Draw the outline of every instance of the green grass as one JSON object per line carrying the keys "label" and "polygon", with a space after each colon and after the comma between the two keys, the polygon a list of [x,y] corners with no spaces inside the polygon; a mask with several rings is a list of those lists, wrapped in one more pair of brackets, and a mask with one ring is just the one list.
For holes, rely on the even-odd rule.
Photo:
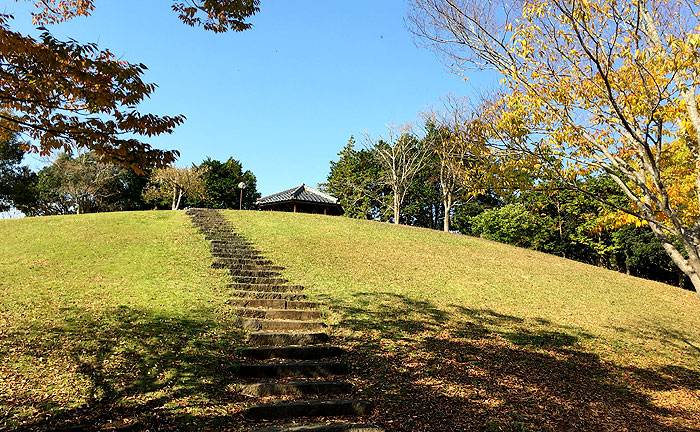
{"label": "green grass", "polygon": [[0,426],[32,430],[56,427],[64,422],[73,427],[88,427],[95,422],[149,423],[158,418],[177,427],[196,421],[199,416],[213,416],[208,408],[214,401],[235,398],[227,387],[225,369],[234,366],[233,351],[240,343],[240,335],[227,321],[225,296],[214,289],[226,283],[222,273],[211,270],[208,246],[193,229],[183,212],[142,212],[38,218],[0,221],[0,249],[3,259],[0,263],[0,377]]}
{"label": "green grass", "polygon": [[[332,335],[349,350],[356,396],[374,399],[378,407],[372,417],[392,431],[525,430],[700,430],[700,303],[694,293],[543,254],[472,238],[421,229],[334,217],[270,212],[226,211],[225,216],[276,263],[286,267],[284,274],[291,282],[306,285],[309,296],[322,301]],[[240,429],[239,409],[250,402],[236,393],[235,367],[242,336],[231,322],[223,272],[212,270],[207,245],[182,212],[137,212],[0,221],[0,366],[0,429],[49,430],[65,428],[168,429]]]}
{"label": "green grass", "polygon": [[677,430],[700,429],[700,302],[694,293],[545,254],[474,238],[422,229],[334,217],[280,213],[230,212],[225,213],[235,227],[259,246],[271,259],[286,267],[287,279],[307,286],[309,294],[325,303],[336,335],[355,351],[358,367],[371,366],[359,382],[388,412],[377,415],[379,420],[401,422],[400,430],[430,430],[430,425],[441,424],[444,430],[615,429]]}

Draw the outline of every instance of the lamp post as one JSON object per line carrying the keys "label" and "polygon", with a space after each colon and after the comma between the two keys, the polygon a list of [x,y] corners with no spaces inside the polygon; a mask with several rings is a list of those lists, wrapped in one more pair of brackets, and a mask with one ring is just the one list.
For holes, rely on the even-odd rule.
{"label": "lamp post", "polygon": [[241,181],[238,185],[238,187],[240,190],[240,195],[239,210],[242,210],[242,198],[243,190],[246,186],[245,182]]}

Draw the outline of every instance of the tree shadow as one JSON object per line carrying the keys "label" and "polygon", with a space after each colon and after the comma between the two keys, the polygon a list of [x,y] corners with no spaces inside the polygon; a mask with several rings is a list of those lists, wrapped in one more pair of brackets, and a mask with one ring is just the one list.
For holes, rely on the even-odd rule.
{"label": "tree shadow", "polygon": [[[692,398],[700,385],[700,371],[676,365],[650,363],[648,367],[631,366],[602,358],[584,343],[596,337],[579,328],[557,325],[544,318],[528,319],[484,309],[471,309],[455,305],[446,313],[427,301],[418,301],[401,295],[382,293],[362,293],[356,305],[346,309],[339,305],[332,308],[344,316],[338,331],[344,344],[350,348],[349,356],[358,374],[358,395],[376,400],[378,406],[372,420],[383,423],[388,431],[450,431],[473,430],[500,431],[549,430],[614,430],[681,431],[700,430],[700,413],[678,401],[660,401],[652,392],[671,391]],[[395,338],[404,343],[388,345],[386,340]],[[414,325],[405,321],[415,319]]]}
{"label": "tree shadow", "polygon": [[[208,427],[215,428],[230,423],[229,414],[214,410],[214,406],[226,406],[245,399],[235,391],[235,378],[238,365],[237,351],[244,341],[243,333],[235,326],[205,318],[207,314],[196,311],[187,317],[166,315],[149,310],[121,306],[97,315],[88,310],[73,308],[65,311],[66,322],[56,327],[31,329],[31,337],[25,332],[5,334],[5,341],[16,341],[15,350],[44,361],[48,367],[68,367],[82,384],[73,392],[83,394],[84,403],[77,405],[49,392],[43,396],[32,393],[21,394],[12,401],[0,399],[0,406],[9,406],[9,411],[0,421],[0,429],[23,431],[65,430],[201,430]],[[19,414],[28,410],[37,413],[28,418]]]}

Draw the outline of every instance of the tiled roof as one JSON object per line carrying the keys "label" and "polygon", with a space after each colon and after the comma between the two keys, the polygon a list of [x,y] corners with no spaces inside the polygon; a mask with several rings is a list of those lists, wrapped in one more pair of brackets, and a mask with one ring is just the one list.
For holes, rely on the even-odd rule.
{"label": "tiled roof", "polygon": [[299,201],[324,204],[339,204],[338,199],[303,184],[300,186],[283,191],[260,198],[257,202],[259,204],[267,204],[292,201]]}

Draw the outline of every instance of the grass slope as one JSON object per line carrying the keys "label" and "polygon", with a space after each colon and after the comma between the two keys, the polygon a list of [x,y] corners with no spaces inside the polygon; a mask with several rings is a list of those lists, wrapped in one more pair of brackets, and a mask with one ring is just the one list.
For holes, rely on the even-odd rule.
{"label": "grass slope", "polygon": [[92,429],[97,425],[118,427],[136,424],[167,423],[176,428],[199,422],[200,417],[215,418],[218,413],[210,410],[213,403],[235,399],[222,371],[231,365],[232,351],[240,342],[240,335],[226,322],[225,303],[226,297],[211,288],[225,284],[222,274],[211,269],[208,247],[182,212],[142,212],[0,220],[0,275],[0,428],[31,430],[62,428]]}
{"label": "grass slope", "polygon": [[396,430],[681,430],[700,430],[700,302],[692,292],[544,254],[474,238],[421,229],[333,217],[283,213],[225,212],[233,224],[286,270],[287,279],[308,286],[308,293],[327,304],[336,335],[351,348],[362,378],[358,384],[381,403],[377,416]]}
{"label": "grass slope", "polygon": [[[700,430],[700,304],[693,293],[539,253],[472,238],[419,229],[333,217],[282,213],[229,211],[224,213],[241,232],[281,265],[290,281],[308,286],[308,294],[323,301],[336,340],[350,349],[349,360],[355,364],[356,396],[370,397],[378,402],[375,419],[384,423],[389,431],[526,430]],[[182,212],[136,212],[0,221],[0,415],[0,430],[111,429],[125,430],[240,429],[240,408],[253,402],[236,393],[235,368],[242,335],[231,323],[231,308],[226,305],[225,272],[211,269],[208,247]]]}

